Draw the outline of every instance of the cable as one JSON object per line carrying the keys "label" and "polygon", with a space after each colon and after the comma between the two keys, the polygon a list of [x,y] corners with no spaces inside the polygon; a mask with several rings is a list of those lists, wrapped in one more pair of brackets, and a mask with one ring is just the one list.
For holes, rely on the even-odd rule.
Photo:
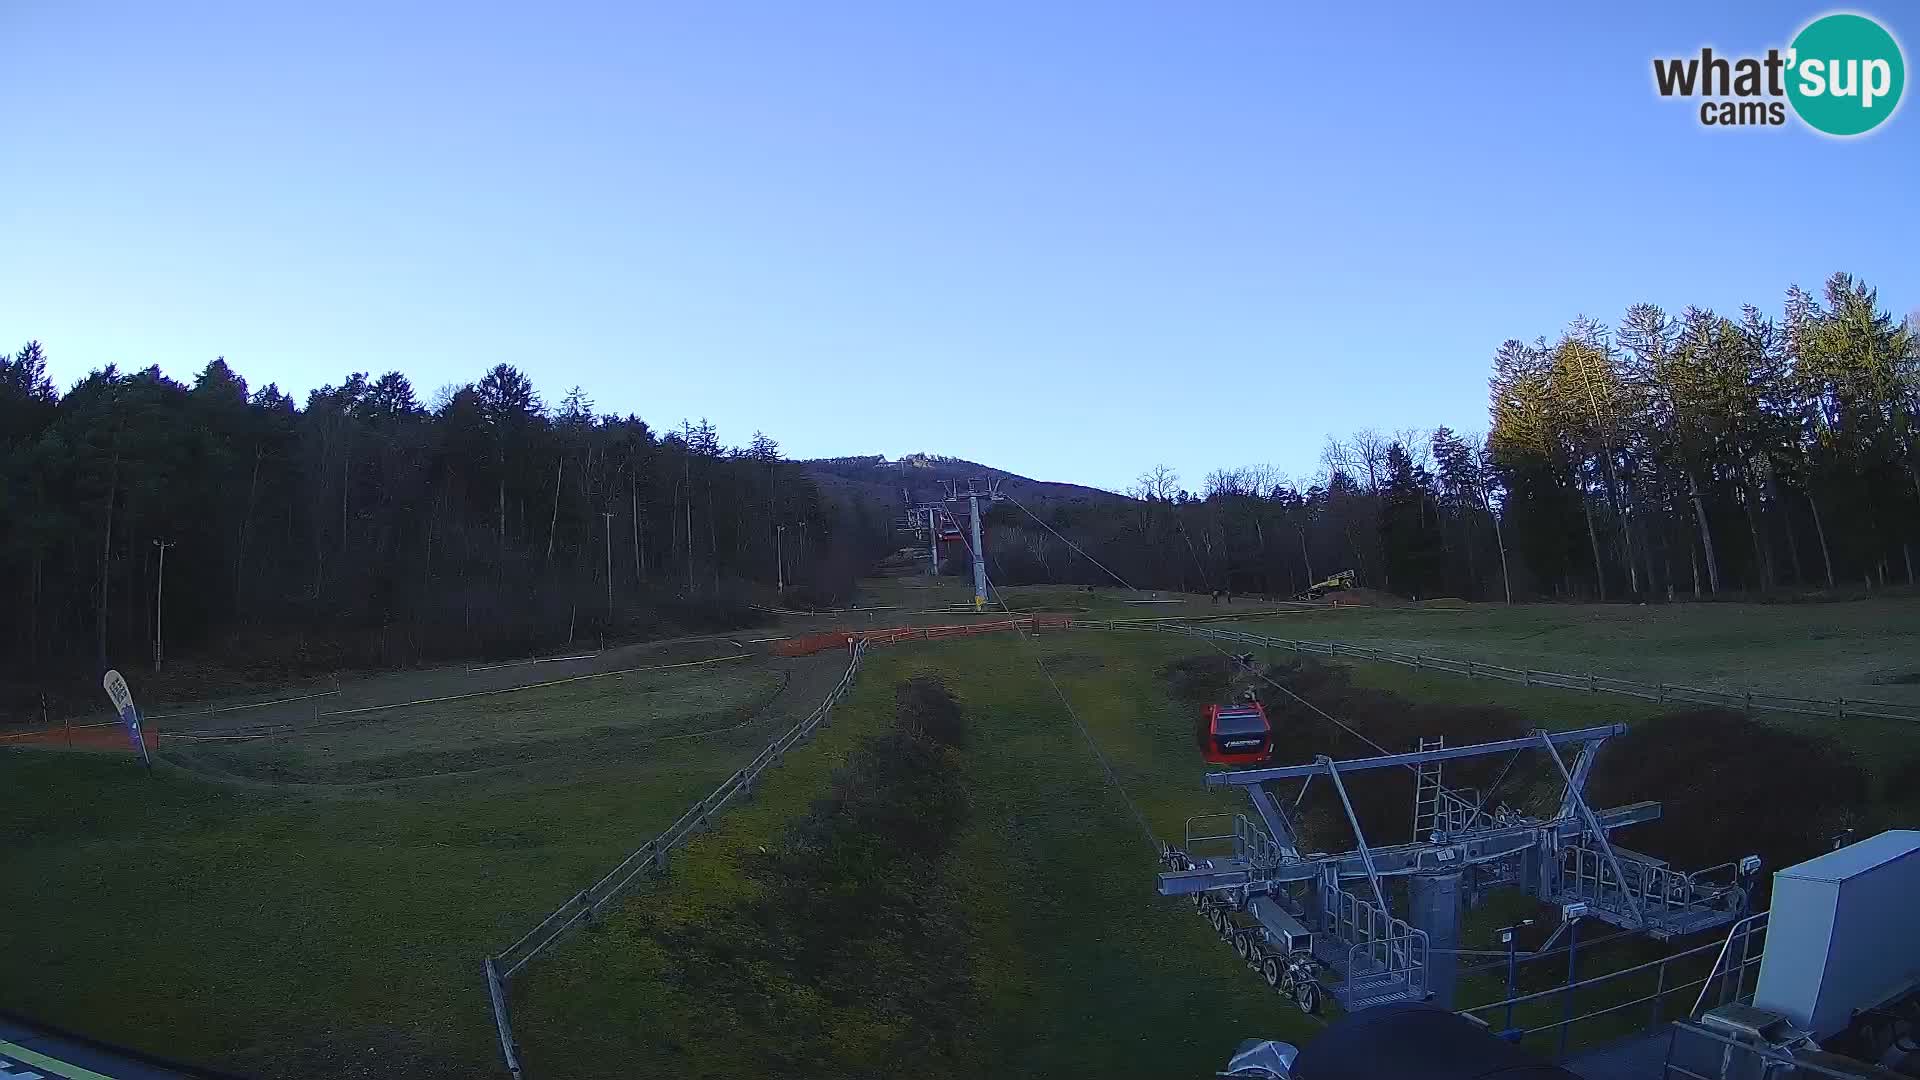
{"label": "cable", "polygon": [[[1341,721],[1283,685],[1261,672],[1255,671],[1256,675],[1271,686],[1339,728],[1347,732],[1383,755],[1393,753],[1387,748],[1363,734],[1352,726]],[[1008,495],[1007,499],[1012,502],[1028,516],[1046,528],[1069,546],[1107,573],[1126,588],[1136,592],[1140,591],[1111,570],[1100,563],[1055,530],[1049,525],[1034,515],[1015,499]],[[1014,614],[999,595],[997,590],[992,589],[992,584],[989,578],[987,583],[994,599],[1010,615]],[[1200,637],[1223,655],[1231,657],[1233,655],[1203,634]],[[1181,524],[1181,533],[1187,544],[1190,554],[1198,565],[1197,554],[1193,552],[1190,539],[1186,539],[1186,531]],[[962,542],[967,546],[970,558],[972,554],[971,546],[963,532],[961,538]],[[1410,765],[1403,766],[1417,773],[1417,767]],[[1200,567],[1204,581],[1206,577],[1204,567]],[[1098,747],[1094,745],[1096,755],[1100,754]],[[1055,689],[1058,695],[1059,690],[1056,684]],[[1045,673],[1044,664],[1040,669]],[[1087,731],[1082,725],[1083,734]],[[982,575],[986,575],[983,566]],[[1066,700],[1062,694],[1063,703]],[[1075,721],[1079,722],[1076,714]],[[1093,741],[1089,735],[1089,742]],[[1052,680],[1049,673],[1048,678]]]}
{"label": "cable", "polygon": [[1469,829],[1477,823],[1519,757],[1521,750],[1516,749],[1508,758],[1501,771],[1479,800],[1468,823]]}
{"label": "cable", "polygon": [[[1347,732],[1383,755],[1389,755],[1394,752],[1350,726],[1262,672],[1255,670],[1254,674],[1263,681],[1342,730]],[[1230,658],[1234,655],[1218,645],[1202,628],[1188,627],[1218,652]],[[1418,773],[1417,766],[1403,763],[1402,767]]]}
{"label": "cable", "polygon": [[[1074,710],[1039,658],[1036,651],[1036,663],[1066,707],[1083,734],[1115,788],[1119,792],[1152,844],[1157,848],[1159,842],[1113,772],[1112,768],[1089,731]],[[1390,750],[1350,725],[1336,718],[1306,699],[1262,672],[1255,670],[1254,674],[1263,681],[1335,726],[1353,736],[1383,755],[1392,754]],[[1140,591],[1099,563],[1061,535],[1060,539],[1068,544],[1126,587],[1136,592]],[[997,589],[993,588],[990,578],[986,581],[991,596],[1011,617],[1014,613],[1000,596]],[[1012,502],[1030,517],[1034,518],[1055,535],[1060,535],[1044,522],[1035,516],[1016,500],[1009,496],[1007,500]],[[1231,658],[1233,654],[1222,648],[1202,631],[1198,636],[1223,655]],[[1186,531],[1181,524],[1181,533],[1187,544],[1191,555],[1198,564],[1197,554],[1193,552],[1190,539],[1186,539]],[[971,558],[973,554],[970,543],[963,532],[961,538]],[[1402,767],[1418,774],[1417,767],[1409,764]],[[1016,625],[1015,629],[1025,639],[1025,633]],[[1204,567],[1201,567],[1203,579],[1205,579]],[[981,572],[985,576],[984,563]]]}
{"label": "cable", "polygon": [[1212,587],[1210,577],[1207,573],[1205,567],[1198,558],[1196,550],[1192,544],[1190,537],[1182,522],[1176,514],[1174,520],[1189,551],[1190,557],[1201,574],[1202,580],[1208,591],[1212,592]]}
{"label": "cable", "polygon": [[1122,586],[1137,593],[1141,590],[1133,586],[1115,572],[1101,563],[1046,522],[1034,514],[1016,499],[1009,495],[1004,497],[1029,517],[1072,549],[1111,577]]}
{"label": "cable", "polygon": [[[1109,760],[1052,675],[1046,668],[1035,643],[1029,640],[1016,615],[985,575],[984,562],[981,562],[981,572],[992,598],[1009,615],[1013,628],[1023,641],[1034,646],[1033,657],[1037,668],[1046,679],[1091,749],[1111,788],[1118,793],[1139,827],[1142,835],[1151,850],[1158,856],[1165,847],[1156,835],[1140,810],[1128,794]],[[971,559],[974,553],[963,531],[961,538]]]}

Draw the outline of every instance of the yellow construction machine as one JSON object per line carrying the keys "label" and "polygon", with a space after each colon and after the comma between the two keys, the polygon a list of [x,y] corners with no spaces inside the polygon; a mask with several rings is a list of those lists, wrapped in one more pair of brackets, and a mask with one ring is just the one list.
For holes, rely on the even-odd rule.
{"label": "yellow construction machine", "polygon": [[1343,570],[1313,585],[1297,598],[1306,600],[1319,599],[1330,592],[1348,590],[1354,588],[1356,576],[1354,570]]}

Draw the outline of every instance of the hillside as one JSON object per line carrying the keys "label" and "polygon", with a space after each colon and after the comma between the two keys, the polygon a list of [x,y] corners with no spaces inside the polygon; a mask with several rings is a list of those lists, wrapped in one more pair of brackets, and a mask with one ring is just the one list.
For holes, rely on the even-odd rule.
{"label": "hillside", "polygon": [[897,514],[903,504],[903,497],[919,504],[944,498],[944,482],[954,481],[963,484],[972,478],[998,479],[1002,491],[1027,505],[1068,502],[1119,503],[1130,501],[1125,495],[1081,485],[1037,480],[965,460],[921,453],[890,460],[880,455],[806,460],[799,463],[823,494],[843,503],[862,502]]}

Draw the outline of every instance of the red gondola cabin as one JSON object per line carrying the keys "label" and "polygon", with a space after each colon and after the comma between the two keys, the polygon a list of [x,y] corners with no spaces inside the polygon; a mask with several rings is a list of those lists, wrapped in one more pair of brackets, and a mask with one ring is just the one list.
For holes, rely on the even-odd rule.
{"label": "red gondola cabin", "polygon": [[1270,758],[1273,747],[1271,726],[1262,706],[1257,702],[1246,702],[1238,704],[1207,706],[1196,731],[1203,756],[1210,763],[1227,765],[1263,763]]}

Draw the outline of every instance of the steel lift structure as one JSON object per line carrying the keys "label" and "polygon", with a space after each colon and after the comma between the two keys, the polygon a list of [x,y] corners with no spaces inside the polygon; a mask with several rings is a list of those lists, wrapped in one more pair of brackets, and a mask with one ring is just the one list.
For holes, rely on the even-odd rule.
{"label": "steel lift structure", "polygon": [[895,531],[912,534],[917,541],[927,545],[926,549],[914,553],[914,559],[926,558],[928,564],[927,574],[935,576],[942,561],[940,554],[942,544],[963,542],[963,535],[951,512],[942,503],[911,505],[907,512],[893,523]]}
{"label": "steel lift structure", "polygon": [[[1239,955],[1302,1008],[1313,1012],[1324,989],[1348,1011],[1389,1002],[1428,1000],[1452,1008],[1462,912],[1489,888],[1516,887],[1543,901],[1661,941],[1727,925],[1745,916],[1756,858],[1689,873],[1611,842],[1614,830],[1660,817],[1656,801],[1596,810],[1585,801],[1586,782],[1602,745],[1626,727],[1611,725],[1456,747],[1425,738],[1414,752],[1337,761],[1322,755],[1311,763],[1208,773],[1207,786],[1245,790],[1254,813],[1189,818],[1183,848],[1167,848],[1157,890],[1164,896],[1189,896]],[[1442,781],[1445,762],[1538,750],[1551,762],[1563,785],[1557,809],[1549,818],[1529,816]],[[1361,773],[1401,767],[1415,771],[1412,841],[1371,847],[1354,812],[1347,785]],[[1334,854],[1301,852],[1294,816],[1317,777],[1335,790],[1355,837],[1356,848]],[[1387,898],[1403,878],[1408,917],[1396,916]],[[1300,780],[1299,793],[1286,798],[1279,785]]]}

